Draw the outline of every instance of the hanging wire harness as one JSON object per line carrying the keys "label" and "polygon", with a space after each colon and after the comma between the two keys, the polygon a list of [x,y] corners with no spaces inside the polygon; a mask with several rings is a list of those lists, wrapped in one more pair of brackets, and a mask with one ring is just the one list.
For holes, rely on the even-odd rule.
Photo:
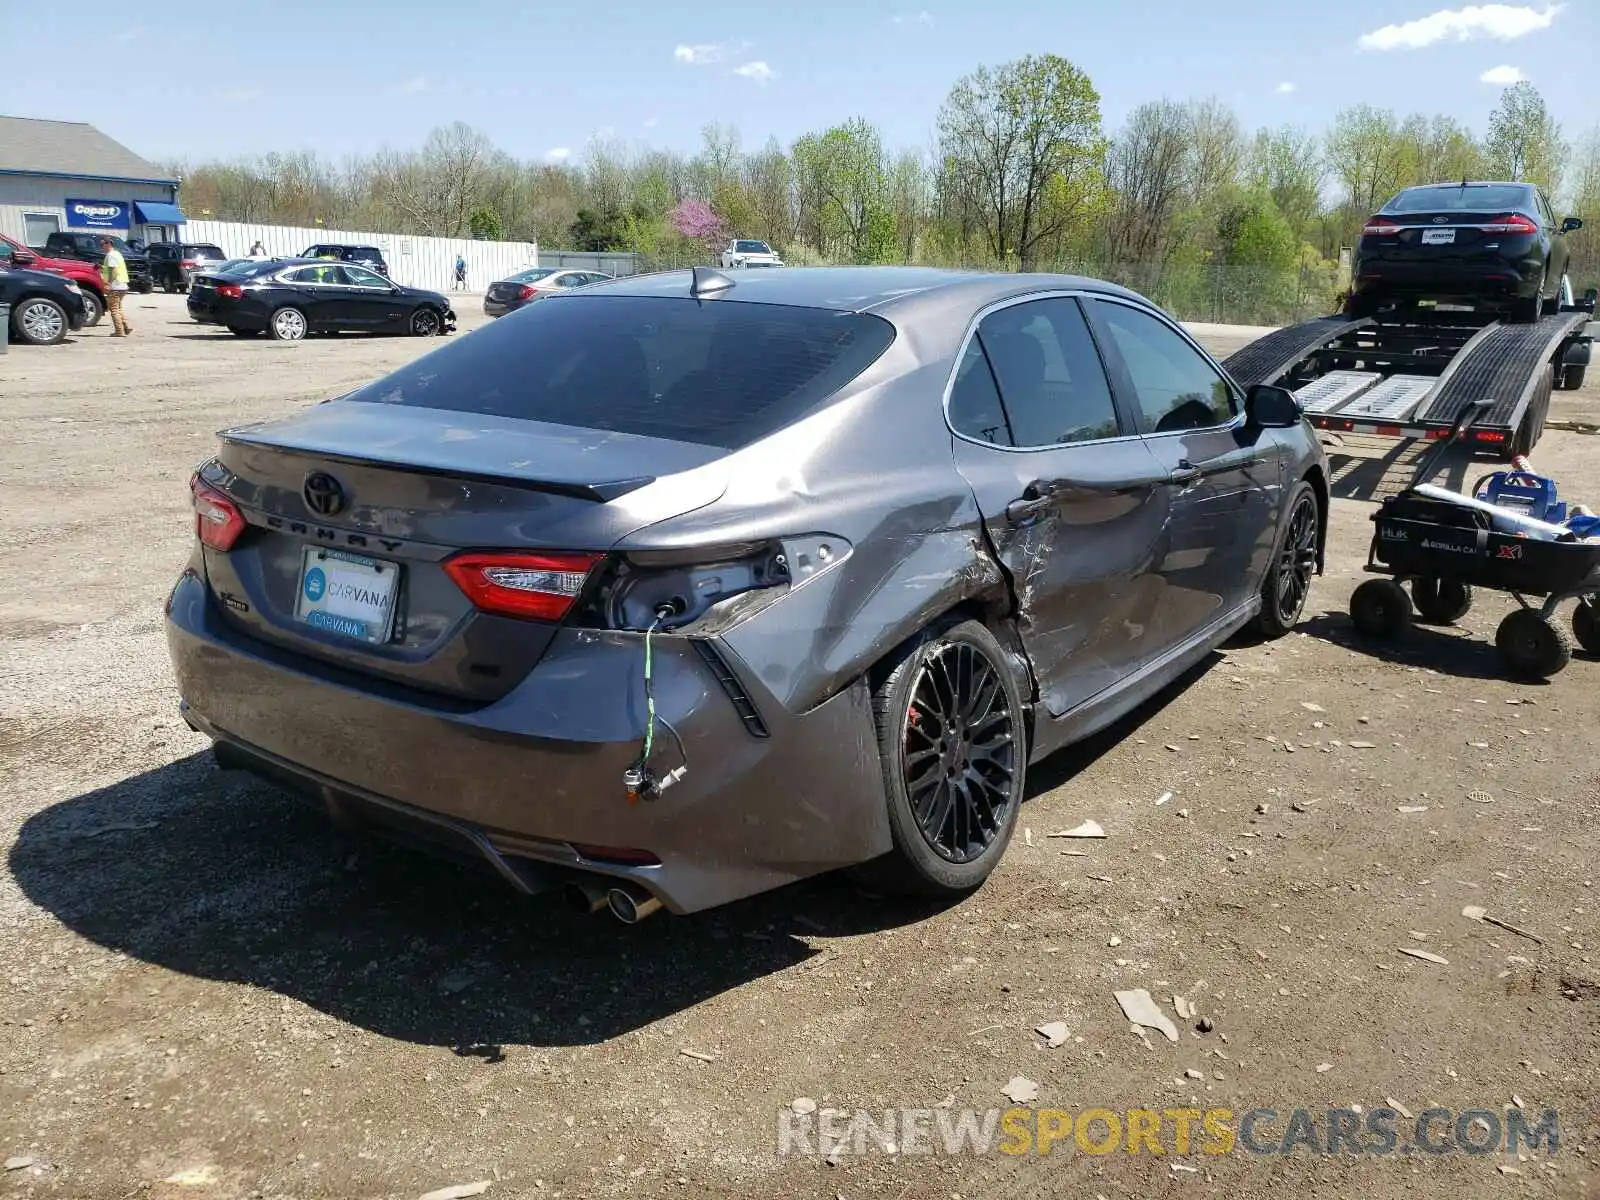
{"label": "hanging wire harness", "polygon": [[657,775],[650,764],[654,749],[656,727],[658,723],[653,686],[653,637],[662,623],[680,612],[674,603],[665,603],[657,609],[653,621],[644,634],[643,663],[643,683],[646,711],[645,731],[639,757],[624,771],[623,780],[629,804],[642,800],[655,800],[663,792],[684,778],[687,773],[687,757],[681,740],[669,722],[662,721],[676,743],[683,764],[662,775]]}

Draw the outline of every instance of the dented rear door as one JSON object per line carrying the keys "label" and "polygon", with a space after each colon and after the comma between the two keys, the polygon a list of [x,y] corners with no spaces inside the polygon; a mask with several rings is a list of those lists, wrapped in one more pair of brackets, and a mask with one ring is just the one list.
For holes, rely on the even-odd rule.
{"label": "dented rear door", "polygon": [[1011,578],[1022,637],[1047,711],[1059,717],[1124,678],[1150,656],[1154,636],[1152,568],[1159,561],[1169,502],[1166,474],[1117,407],[1096,349],[1076,300],[1064,295],[1006,304],[986,314],[964,350],[948,402],[955,462],[976,496],[990,545]]}

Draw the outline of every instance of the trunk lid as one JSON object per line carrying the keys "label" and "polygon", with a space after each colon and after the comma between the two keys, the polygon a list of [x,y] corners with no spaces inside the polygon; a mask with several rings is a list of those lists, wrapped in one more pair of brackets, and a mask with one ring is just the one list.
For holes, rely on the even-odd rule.
{"label": "trunk lid", "polygon": [[[225,618],[239,630],[294,656],[302,669],[317,664],[464,701],[489,702],[506,693],[538,662],[558,624],[479,613],[445,572],[442,562],[463,549],[605,551],[637,527],[713,501],[722,486],[709,478],[698,488],[674,489],[671,501],[618,503],[660,477],[686,471],[724,455],[719,448],[513,419],[337,400],[281,421],[224,431],[216,463],[204,477],[240,507],[248,528],[229,552],[204,551],[209,586]],[[363,633],[316,614],[317,592],[337,587],[371,591],[371,623]]]}
{"label": "trunk lid", "polygon": [[1436,211],[1394,215],[1387,218],[1402,226],[1396,233],[1385,235],[1365,235],[1363,239],[1375,252],[1374,257],[1405,261],[1446,261],[1470,257],[1514,239],[1533,235],[1484,229],[1504,216],[1503,212],[1473,211]]}

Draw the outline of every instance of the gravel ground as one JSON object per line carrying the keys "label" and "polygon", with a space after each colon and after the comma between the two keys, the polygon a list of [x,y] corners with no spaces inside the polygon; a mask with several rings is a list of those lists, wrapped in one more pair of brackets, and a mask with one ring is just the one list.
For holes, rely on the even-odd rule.
{"label": "gravel ground", "polygon": [[[1329,573],[1316,584],[1302,632],[1274,645],[1231,645],[1120,727],[1037,768],[1015,845],[986,889],[944,911],[885,902],[826,878],[690,919],[659,918],[633,929],[514,896],[477,875],[340,835],[261,784],[216,770],[177,714],[161,628],[161,602],[188,550],[185,480],[222,425],[279,414],[346,389],[428,348],[412,339],[323,338],[295,346],[241,341],[188,324],[179,298],[141,297],[126,343],[94,329],[53,350],[15,349],[0,361],[7,431],[0,454],[0,954],[0,1196],[398,1198],[483,1180],[489,1197],[998,1197],[1594,1195],[1600,1188],[1600,772],[1590,738],[1600,716],[1597,664],[1582,657],[1547,687],[1503,681],[1490,642],[1510,599],[1486,594],[1458,629],[1421,629],[1382,657],[1354,640],[1344,610],[1365,556],[1371,495],[1401,477],[1404,459],[1350,446],[1339,454]],[[777,1112],[801,1099],[840,1109],[1006,1107],[1001,1090],[1018,1075],[1036,1084],[1041,1107],[1325,1109],[1334,1105],[1560,1110],[1558,1153],[1368,1157],[1049,1154],[777,1156]],[[1135,987],[1192,998],[1213,1029],[1135,1037],[1111,993]],[[1600,439],[1552,431],[1535,457],[1576,492],[1600,501]],[[1104,841],[1046,837],[1090,818],[1105,827]],[[1473,904],[1541,940],[1462,918]],[[1070,1032],[1054,1050],[1033,1029],[1055,1020]],[[1222,354],[1244,337],[1211,328],[1201,335]],[[1600,411],[1593,386],[1560,404]]]}

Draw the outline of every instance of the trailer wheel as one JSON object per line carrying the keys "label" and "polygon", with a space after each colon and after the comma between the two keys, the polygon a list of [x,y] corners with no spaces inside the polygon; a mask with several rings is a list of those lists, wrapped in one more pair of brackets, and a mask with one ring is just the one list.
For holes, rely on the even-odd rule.
{"label": "trailer wheel", "polygon": [[1501,623],[1496,633],[1496,646],[1508,668],[1515,677],[1528,681],[1541,681],[1556,675],[1569,664],[1572,650],[1571,643],[1564,630],[1533,609],[1518,609],[1509,614]]}
{"label": "trailer wheel", "polygon": [[1573,614],[1572,621],[1573,633],[1580,646],[1589,654],[1600,656],[1600,597],[1591,596],[1581,598]]}
{"label": "trailer wheel", "polygon": [[1418,578],[1411,582],[1411,596],[1418,614],[1423,621],[1431,624],[1450,625],[1466,615],[1473,605],[1473,593],[1470,585],[1454,580],[1431,578]]}
{"label": "trailer wheel", "polygon": [[1586,364],[1567,364],[1564,368],[1559,386],[1562,390],[1573,391],[1582,387],[1586,376]]}
{"label": "trailer wheel", "polygon": [[1350,603],[1350,616],[1358,631],[1369,637],[1384,640],[1391,640],[1399,636],[1410,626],[1413,616],[1411,598],[1399,583],[1391,579],[1375,579],[1362,583],[1353,594]]}

